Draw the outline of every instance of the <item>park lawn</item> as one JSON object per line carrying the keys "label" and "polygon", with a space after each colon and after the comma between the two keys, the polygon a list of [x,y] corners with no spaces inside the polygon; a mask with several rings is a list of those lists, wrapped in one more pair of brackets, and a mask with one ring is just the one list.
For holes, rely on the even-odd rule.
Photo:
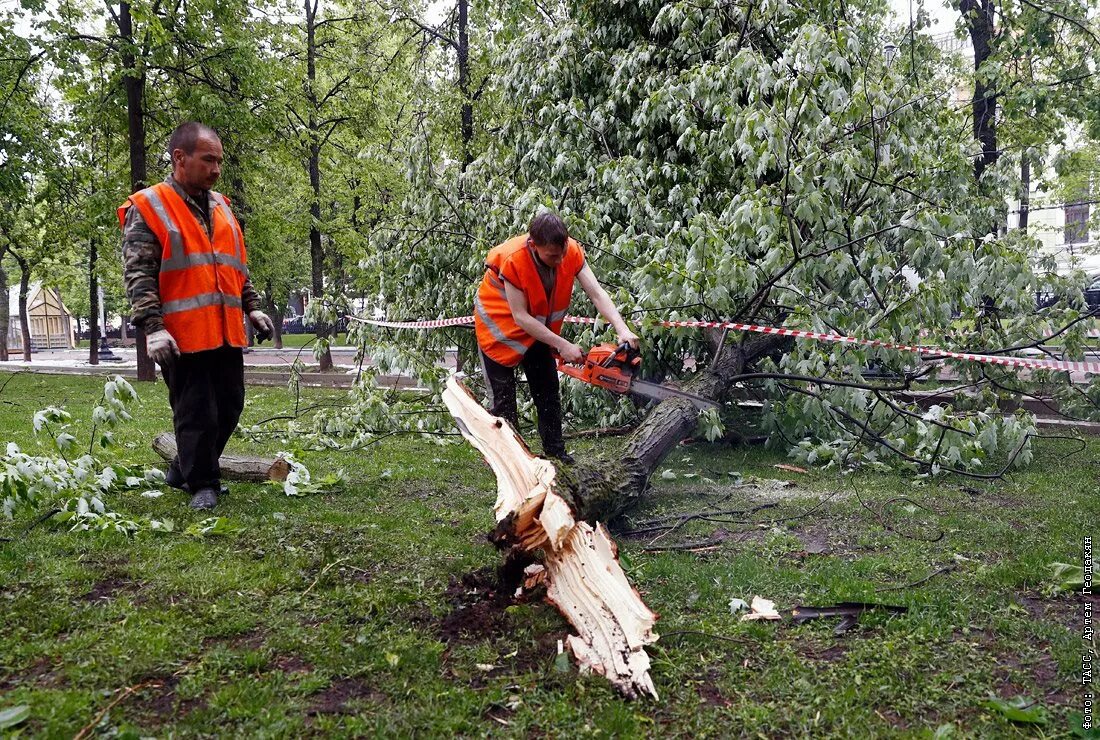
{"label": "park lawn", "polygon": [[[175,534],[75,534],[48,523],[23,533],[29,517],[1,524],[0,585],[0,708],[29,704],[25,735],[69,738],[101,715],[97,730],[127,736],[480,735],[821,736],[930,735],[940,727],[967,737],[1066,736],[1081,704],[1079,602],[1072,596],[1047,597],[1051,561],[1081,563],[1083,534],[1098,521],[1096,440],[1076,455],[1074,441],[1039,441],[1032,466],[994,483],[948,479],[922,486],[908,475],[781,470],[778,452],[695,443],[672,453],[634,521],[713,504],[743,508],[776,503],[751,515],[758,525],[692,523],[654,543],[662,546],[729,534],[719,547],[703,552],[643,550],[652,537],[618,537],[628,575],[656,613],[662,639],[650,648],[660,701],[623,701],[599,676],[581,676],[554,656],[567,627],[553,608],[539,602],[499,610],[484,601],[483,574],[500,560],[483,535],[491,528],[495,486],[491,471],[465,443],[443,447],[416,439],[390,439],[363,452],[300,452],[315,476],[343,468],[349,481],[345,489],[296,499],[271,486],[237,483],[217,511],[243,528],[239,534],[194,540],[181,531],[206,515],[190,511],[178,491],[154,500],[119,494],[109,504],[123,513],[173,518]],[[85,421],[102,385],[96,378],[23,374],[11,380],[0,397],[0,440],[35,449],[30,416],[41,406],[60,403]],[[835,618],[806,623],[740,623],[728,601],[758,594],[781,608],[870,600],[910,607],[905,615],[866,614],[851,632],[834,636]],[[170,427],[164,385],[137,385],[141,399],[137,421],[119,432],[123,458],[152,464],[151,436]],[[244,425],[285,411],[291,398],[284,389],[250,388]],[[984,703],[992,696],[1033,700],[1046,716],[1043,725],[1014,724]],[[293,449],[293,442],[274,439],[263,445],[235,438],[236,451]],[[581,455],[614,450],[615,439],[574,444]]]}

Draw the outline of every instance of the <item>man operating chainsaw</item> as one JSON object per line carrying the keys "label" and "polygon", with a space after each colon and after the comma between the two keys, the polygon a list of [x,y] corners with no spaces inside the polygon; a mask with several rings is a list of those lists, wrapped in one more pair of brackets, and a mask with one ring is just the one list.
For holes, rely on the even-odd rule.
{"label": "man operating chainsaw", "polygon": [[587,264],[580,244],[569,237],[566,225],[557,214],[543,210],[531,220],[528,231],[491,249],[486,260],[486,271],[475,299],[475,329],[492,412],[517,427],[516,366],[523,367],[538,414],[538,428],[545,454],[570,464],[575,461],[566,451],[562,437],[561,403],[554,351],[567,363],[583,363],[585,351],[560,335],[575,281],[579,283],[598,311],[615,329],[619,342],[638,348],[638,337],[629,328]]}

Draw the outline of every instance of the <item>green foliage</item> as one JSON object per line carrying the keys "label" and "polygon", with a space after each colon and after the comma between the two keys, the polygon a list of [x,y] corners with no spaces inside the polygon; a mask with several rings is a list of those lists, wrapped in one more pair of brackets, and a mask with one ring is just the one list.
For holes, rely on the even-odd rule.
{"label": "green foliage", "polygon": [[[409,228],[378,239],[368,270],[378,275],[391,316],[403,319],[468,314],[487,248],[522,229],[541,206],[559,209],[618,306],[634,316],[643,331],[644,372],[654,377],[687,377],[709,363],[713,347],[698,330],[659,328],[658,320],[692,318],[738,320],[916,344],[931,335],[939,345],[974,350],[1012,345],[1074,320],[1081,310],[1076,278],[1058,277],[1053,261],[1034,261],[1035,243],[1024,235],[982,236],[1005,208],[974,184],[970,143],[956,133],[966,129],[966,113],[952,106],[953,75],[926,39],[914,47],[922,72],[886,64],[880,51],[885,29],[884,8],[795,3],[744,7],[715,3],[645,2],[613,7],[569,2],[552,22],[527,17],[510,27],[515,37],[493,49],[502,71],[492,86],[514,105],[500,114],[499,133],[465,173],[428,134],[414,139],[410,152]],[[1003,420],[993,407],[965,408],[961,399],[928,421],[911,403],[885,402],[877,393],[789,380],[755,381],[767,395],[763,423],[773,440],[807,460],[878,461],[919,458],[921,470],[973,469],[993,459],[1028,460],[1032,424],[1026,417]],[[914,357],[882,349],[799,341],[754,368],[779,375],[860,381],[871,364],[892,375],[912,370]],[[568,383],[563,394],[574,418],[617,423],[636,415],[632,407]],[[371,333],[368,341],[438,358],[446,346],[470,347],[470,336],[438,331],[389,334]],[[996,193],[1012,180],[1007,166],[988,172],[986,184]],[[581,345],[607,338],[603,327],[572,330]],[[1037,291],[1064,298],[1040,313],[1033,308]],[[952,365],[963,377],[977,376],[976,367]],[[585,300],[576,300],[574,313],[592,314]],[[990,285],[998,286],[992,311],[987,300]],[[1079,341],[1084,327],[1076,326],[1066,341]],[[880,449],[855,453],[870,440]]]}

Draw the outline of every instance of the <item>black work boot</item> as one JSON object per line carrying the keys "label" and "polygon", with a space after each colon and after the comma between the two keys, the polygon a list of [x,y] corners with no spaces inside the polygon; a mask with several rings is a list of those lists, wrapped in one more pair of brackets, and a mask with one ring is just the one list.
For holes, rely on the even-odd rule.
{"label": "black work boot", "polygon": [[214,509],[217,504],[217,492],[212,488],[204,488],[199,490],[191,497],[190,508],[198,510],[209,510]]}
{"label": "black work boot", "polygon": [[178,467],[174,460],[169,466],[165,474],[165,483],[169,486],[184,491],[188,491],[189,487]]}

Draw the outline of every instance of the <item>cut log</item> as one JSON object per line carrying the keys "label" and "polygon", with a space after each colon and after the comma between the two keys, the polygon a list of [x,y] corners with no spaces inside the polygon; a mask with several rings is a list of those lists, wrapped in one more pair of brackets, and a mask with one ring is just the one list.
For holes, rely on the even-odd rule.
{"label": "cut log", "polygon": [[548,600],[557,607],[578,633],[568,638],[568,644],[583,671],[594,671],[606,677],[624,696],[658,696],[649,673],[650,660],[644,648],[659,639],[653,629],[657,616],[643,602],[637,591],[630,585],[618,561],[616,547],[602,524],[592,525],[579,519],[570,503],[575,497],[574,484],[567,476],[559,481],[557,468],[547,460],[534,457],[509,423],[488,413],[452,375],[442,396],[464,437],[481,452],[497,476],[496,530],[491,537],[498,546],[510,548],[509,557],[542,552]]}
{"label": "cut log", "polygon": [[[288,462],[281,458],[265,458],[249,456],[224,454],[218,459],[222,477],[227,479],[259,482],[272,481],[285,481],[290,470]],[[163,459],[170,462],[176,457],[177,447],[174,434],[162,433],[153,438],[152,447]]]}

